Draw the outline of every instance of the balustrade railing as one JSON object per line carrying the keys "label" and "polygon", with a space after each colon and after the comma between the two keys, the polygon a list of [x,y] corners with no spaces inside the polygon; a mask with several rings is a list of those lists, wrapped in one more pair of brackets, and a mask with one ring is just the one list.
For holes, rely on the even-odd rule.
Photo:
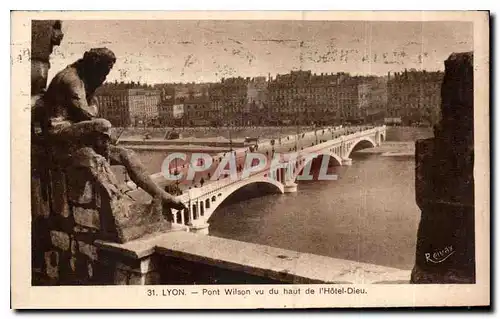
{"label": "balustrade railing", "polygon": [[[214,193],[240,181],[240,179],[233,180],[230,176],[207,184],[203,187],[190,189],[181,195],[177,196],[188,208],[187,210],[172,210],[172,218],[174,224],[184,224],[192,223],[201,217],[199,212],[194,213],[191,208],[194,202],[197,207],[200,198],[209,195],[210,198]],[[357,138],[373,134],[379,132],[385,133],[385,126],[377,127],[363,127],[355,129],[349,128],[342,128],[337,131],[342,131],[343,135],[338,136],[323,143],[319,143],[302,150],[297,151],[298,154],[294,161],[305,157],[302,155],[309,154],[327,148],[329,148],[352,138]],[[260,174],[262,175],[269,174],[274,171],[281,168],[285,168],[288,163],[280,160],[277,164],[268,167],[264,170],[250,173],[247,178],[250,178]],[[243,172],[237,172],[238,176]],[[326,130],[325,134],[330,133]],[[297,135],[289,135],[295,137]],[[322,131],[318,130],[316,133]]]}

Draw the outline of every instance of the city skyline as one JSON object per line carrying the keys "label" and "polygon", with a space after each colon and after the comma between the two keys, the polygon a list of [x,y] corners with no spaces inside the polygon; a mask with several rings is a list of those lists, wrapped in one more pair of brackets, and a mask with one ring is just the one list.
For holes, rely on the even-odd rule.
{"label": "city skyline", "polygon": [[51,60],[49,79],[57,72],[82,56],[85,51],[93,47],[107,47],[114,51],[117,57],[117,63],[107,78],[108,82],[120,81],[153,84],[161,83],[218,82],[221,78],[238,77],[274,76],[298,70],[310,70],[316,74],[345,72],[355,75],[373,75],[380,76],[409,69],[439,71],[444,69],[443,60],[453,52],[473,50],[473,37],[472,22],[390,22],[350,21],[298,21],[260,20],[255,21],[231,20],[100,20],[91,21],[75,20],[63,22],[64,39],[59,47],[55,47]]}

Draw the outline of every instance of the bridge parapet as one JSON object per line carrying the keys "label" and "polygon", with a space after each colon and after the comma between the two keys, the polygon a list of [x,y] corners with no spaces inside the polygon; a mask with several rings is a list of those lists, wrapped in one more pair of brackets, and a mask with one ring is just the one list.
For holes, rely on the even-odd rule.
{"label": "bridge parapet", "polygon": [[211,181],[201,187],[191,188],[178,198],[190,208],[187,212],[174,212],[174,223],[186,224],[191,226],[193,230],[202,228],[204,232],[208,226],[207,221],[221,202],[230,194],[240,188],[250,183],[257,182],[264,182],[277,185],[281,192],[293,192],[297,191],[296,177],[305,166],[310,159],[309,155],[323,154],[332,156],[337,160],[339,165],[350,165],[352,161],[348,156],[350,152],[359,139],[368,138],[374,146],[379,145],[377,135],[380,132],[385,132],[385,126],[381,127],[375,127],[360,131],[352,132],[348,135],[339,136],[331,140],[311,146],[284,157],[277,161],[272,161],[261,171],[251,173],[245,178],[241,178],[241,172],[237,172],[237,177],[231,176],[215,181]]}

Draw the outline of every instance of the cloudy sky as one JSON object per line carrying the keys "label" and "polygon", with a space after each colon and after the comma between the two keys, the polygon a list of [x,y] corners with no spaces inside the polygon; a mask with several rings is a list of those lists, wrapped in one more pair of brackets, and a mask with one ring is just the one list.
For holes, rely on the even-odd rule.
{"label": "cloudy sky", "polygon": [[370,74],[381,75],[407,69],[444,70],[443,61],[453,52],[473,50],[473,36],[472,23],[462,22],[381,22],[345,21],[275,21],[270,20],[250,21],[198,20],[117,20],[81,21],[63,21],[64,38],[61,46],[55,48],[51,61],[52,66],[49,77],[68,64],[81,57],[85,51],[93,47],[107,47],[116,53],[117,62],[107,81],[137,81],[149,83],[176,82],[203,82],[218,81],[221,77],[242,76],[274,75],[300,69],[316,72],[348,72],[354,74]]}

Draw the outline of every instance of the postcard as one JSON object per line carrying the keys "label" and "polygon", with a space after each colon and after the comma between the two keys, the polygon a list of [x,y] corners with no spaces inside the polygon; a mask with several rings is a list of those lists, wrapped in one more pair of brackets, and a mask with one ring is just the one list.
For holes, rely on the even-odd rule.
{"label": "postcard", "polygon": [[11,279],[12,309],[241,309],[490,306],[489,12],[485,11],[120,11],[15,11],[11,13],[12,172]]}

